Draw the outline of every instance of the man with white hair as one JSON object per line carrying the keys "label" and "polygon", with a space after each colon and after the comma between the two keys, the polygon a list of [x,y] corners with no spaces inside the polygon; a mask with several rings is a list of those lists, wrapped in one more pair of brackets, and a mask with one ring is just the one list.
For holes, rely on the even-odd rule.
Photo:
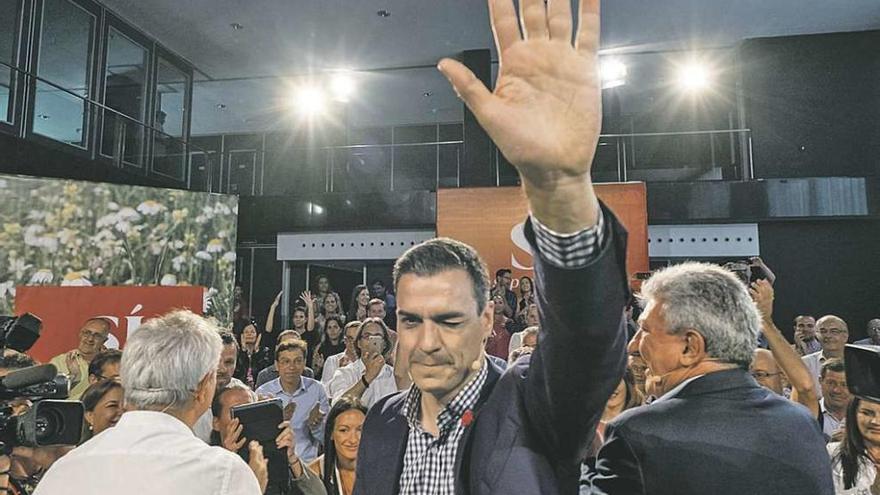
{"label": "man with white hair", "polygon": [[[202,318],[188,311],[177,311],[147,321],[128,341],[121,365],[121,375],[127,411],[116,426],[93,438],[54,464],[37,487],[36,495],[63,495],[67,494],[114,495],[136,492],[140,495],[183,493],[190,495],[261,494],[262,490],[251,468],[236,455],[222,448],[209,446],[193,435],[192,426],[211,407],[216,385],[216,371],[222,345],[217,329]],[[265,459],[257,441],[250,444],[252,463],[257,470],[265,470]]]}
{"label": "man with white hair", "polygon": [[829,359],[844,359],[844,349],[849,337],[848,326],[843,319],[835,315],[826,315],[817,320],[816,327],[823,350],[801,357],[804,363],[810,371],[814,381],[814,386],[818,397],[822,398],[822,389],[820,385],[820,377],[823,364]]}
{"label": "man with white hair", "polygon": [[717,266],[698,263],[685,263],[657,273],[641,288],[645,309],[639,319],[639,328],[629,345],[630,355],[638,351],[647,364],[648,389],[661,396],[649,405],[626,411],[606,426],[606,441],[599,452],[594,471],[588,475],[589,485],[584,487],[589,494],[727,494],[774,495],[782,493],[833,494],[831,470],[819,424],[807,410],[760,386],[748,372],[761,326],[758,310],[743,283],[729,271]]}

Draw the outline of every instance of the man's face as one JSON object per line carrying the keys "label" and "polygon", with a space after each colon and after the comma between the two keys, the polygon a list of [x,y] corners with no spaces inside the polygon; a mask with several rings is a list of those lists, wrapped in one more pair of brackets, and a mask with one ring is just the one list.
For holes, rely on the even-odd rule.
{"label": "man's face", "polygon": [[531,305],[527,311],[526,320],[526,326],[539,326],[539,321],[537,305]]}
{"label": "man's face", "polygon": [[795,321],[795,332],[803,334],[805,340],[816,338],[816,334],[815,325],[816,323],[814,318],[810,316],[806,316],[802,317],[798,317]]}
{"label": "man's face", "polygon": [[369,346],[368,343],[371,337],[383,337],[383,332],[381,328],[376,324],[368,324],[363,327],[358,345],[361,353],[372,350]]}
{"label": "man's face", "polygon": [[751,374],[760,385],[780,395],[784,394],[780,371],[776,362],[771,353],[764,349],[758,349],[755,354],[750,370]]}
{"label": "man's face", "polygon": [[225,432],[228,425],[232,420],[231,409],[236,406],[251,403],[252,399],[250,394],[246,390],[238,388],[234,388],[225,392],[220,399],[221,408],[220,415],[213,420],[213,429],[219,432]]}
{"label": "man's face", "polygon": [[305,357],[300,349],[282,351],[280,355],[276,357],[276,366],[282,381],[289,386],[295,385],[299,383],[302,374],[305,368]]}
{"label": "man's face", "polygon": [[79,343],[78,350],[83,354],[91,355],[100,351],[102,346],[107,340],[109,333],[109,329],[107,324],[101,321],[95,320],[90,320],[81,329],[79,335]]}
{"label": "man's face", "polygon": [[512,277],[510,273],[505,273],[496,277],[496,284],[498,287],[502,287],[507,290],[509,290],[512,282]]}
{"label": "man's face", "polygon": [[306,314],[301,310],[297,310],[293,312],[292,320],[294,329],[301,329],[305,327],[306,323]]}
{"label": "man's face", "polygon": [[873,319],[868,322],[867,329],[867,336],[876,342],[880,342],[880,319]]}
{"label": "man's face", "polygon": [[348,327],[345,331],[344,342],[345,342],[346,350],[350,355],[354,355],[356,353],[358,328],[357,326]]}
{"label": "man's face", "polygon": [[859,430],[866,443],[870,443],[874,445],[880,444],[880,404],[865,400],[861,400],[858,407],[856,416]]}
{"label": "man's face", "polygon": [[495,295],[492,299],[494,306],[494,312],[495,316],[503,314],[505,301],[503,297],[499,295]]}
{"label": "man's face", "polygon": [[374,318],[385,319],[386,313],[384,306],[380,304],[374,304],[369,306],[368,311],[368,317]]}
{"label": "man's face", "polygon": [[376,283],[371,286],[371,293],[373,297],[380,299],[384,299],[386,294],[385,287],[381,284]]}
{"label": "man's face", "polygon": [[844,326],[838,321],[833,319],[821,319],[817,324],[820,342],[824,351],[829,352],[842,352],[845,345],[848,339],[848,332]]}
{"label": "man's face", "polygon": [[397,288],[397,305],[399,358],[409,364],[410,373],[416,386],[424,393],[429,393],[442,401],[451,399],[464,385],[476,366],[481,366],[483,357],[483,343],[492,330],[494,303],[488,303],[482,313],[478,313],[473,291],[461,289],[472,287],[472,282],[466,271],[459,269],[452,269],[429,276],[418,276],[414,274],[406,274],[400,277]]}
{"label": "man's face", "polygon": [[529,333],[523,337],[522,342],[522,346],[526,346],[534,348],[537,344],[537,333]]}
{"label": "man's face", "polygon": [[217,387],[221,388],[225,388],[230,382],[236,367],[237,353],[234,344],[230,344],[226,345],[223,345],[217,370],[216,374],[217,382]]}
{"label": "man's face", "polygon": [[847,387],[845,372],[826,371],[825,377],[820,380],[823,396],[828,407],[833,409],[840,410],[845,409],[853,398]]}
{"label": "man's face", "polygon": [[[661,378],[681,368],[680,358],[684,353],[686,346],[686,340],[681,336],[668,333],[662,302],[652,298],[648,303],[639,320],[639,330],[630,342],[627,350],[630,355],[638,352],[647,365],[646,374],[650,376]],[[673,388],[681,380],[672,379],[662,384],[661,392],[665,392]]]}
{"label": "man's face", "polygon": [[318,292],[321,294],[326,294],[329,290],[329,280],[325,277],[320,277],[317,281]]}
{"label": "man's face", "polygon": [[101,368],[101,376],[94,378],[98,379],[95,381],[111,380],[115,381],[120,382],[120,361],[110,362],[104,364]]}

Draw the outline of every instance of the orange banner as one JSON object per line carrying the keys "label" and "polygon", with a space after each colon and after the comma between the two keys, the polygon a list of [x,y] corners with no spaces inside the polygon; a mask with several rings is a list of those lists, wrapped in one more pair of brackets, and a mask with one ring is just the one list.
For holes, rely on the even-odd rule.
{"label": "orange banner", "polygon": [[56,355],[77,348],[79,341],[79,331],[86,320],[95,317],[103,317],[112,322],[110,337],[105,345],[109,348],[122,348],[127,337],[137,330],[145,319],[166,313],[174,309],[188,309],[198,314],[203,314],[205,288],[196,286],[172,287],[139,286],[105,287],[66,287],[20,286],[16,288],[15,307],[16,314],[27,312],[34,314],[42,320],[41,337],[28,353],[39,361],[46,362]]}
{"label": "orange banner", "polygon": [[[458,239],[475,247],[489,266],[490,276],[494,279],[494,272],[501,268],[512,268],[516,280],[522,276],[532,276],[533,266],[531,253],[523,232],[524,221],[528,213],[527,201],[521,189],[517,187],[442,189],[437,192],[437,235]],[[646,187],[643,183],[596,184],[597,195],[614,213],[628,231],[627,269],[630,274],[649,270]]]}

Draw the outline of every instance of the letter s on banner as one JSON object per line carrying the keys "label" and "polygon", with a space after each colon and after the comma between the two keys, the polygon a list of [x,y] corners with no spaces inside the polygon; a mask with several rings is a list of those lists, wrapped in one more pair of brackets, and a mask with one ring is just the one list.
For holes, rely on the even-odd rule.
{"label": "letter s on banner", "polygon": [[[515,246],[531,256],[533,254],[524,233],[524,223],[517,223],[510,232],[510,239]],[[526,264],[519,262],[516,257],[516,253],[511,253],[511,265],[517,269],[531,271],[533,270],[533,266],[527,266]]]}

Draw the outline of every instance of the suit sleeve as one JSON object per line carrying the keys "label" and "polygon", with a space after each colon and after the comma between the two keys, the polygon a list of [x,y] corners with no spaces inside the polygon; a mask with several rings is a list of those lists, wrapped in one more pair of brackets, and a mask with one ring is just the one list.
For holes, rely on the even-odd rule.
{"label": "suit sleeve", "polygon": [[631,446],[620,432],[610,425],[606,431],[606,440],[599,452],[594,469],[588,475],[590,486],[589,494],[594,495],[617,494],[622,493],[637,495],[645,493],[641,465]]}
{"label": "suit sleeve", "polygon": [[626,331],[623,311],[628,295],[625,266],[626,233],[611,212],[603,204],[604,230],[599,251],[587,264],[576,269],[561,268],[546,260],[537,246],[531,221],[527,222],[525,231],[534,253],[536,291],[541,330],[538,336],[538,345],[532,356],[528,373],[522,384],[522,393],[530,431],[543,446],[544,452],[550,459],[570,465],[577,465],[584,458],[607,399],[622,378],[625,362]]}

